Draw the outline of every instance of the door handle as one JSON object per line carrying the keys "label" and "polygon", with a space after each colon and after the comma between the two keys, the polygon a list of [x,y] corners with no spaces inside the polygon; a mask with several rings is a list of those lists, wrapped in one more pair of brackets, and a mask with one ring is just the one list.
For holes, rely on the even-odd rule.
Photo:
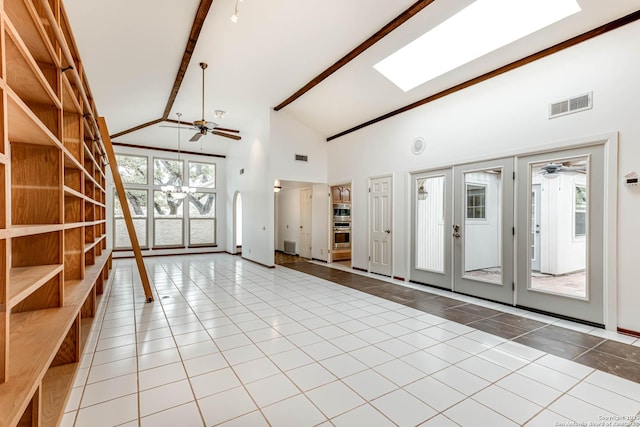
{"label": "door handle", "polygon": [[386,232],[385,233],[389,234],[392,232],[390,231],[392,230],[388,229],[384,231]]}

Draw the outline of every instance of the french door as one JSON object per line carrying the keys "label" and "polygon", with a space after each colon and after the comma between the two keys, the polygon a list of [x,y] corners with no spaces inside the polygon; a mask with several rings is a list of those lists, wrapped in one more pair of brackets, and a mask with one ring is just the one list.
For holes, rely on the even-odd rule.
{"label": "french door", "polygon": [[411,237],[410,280],[494,301],[550,313],[600,325],[604,324],[604,228],[605,148],[603,144],[566,150],[492,160],[411,175]]}
{"label": "french door", "polygon": [[604,217],[604,145],[595,146],[520,157],[517,166],[517,209],[519,218],[527,218],[529,222],[517,228],[518,247],[516,260],[518,268],[517,287],[517,306],[545,311],[600,325],[604,323],[604,273],[603,269]]}
{"label": "french door", "polygon": [[514,218],[513,213],[514,159],[510,157],[490,161],[454,166],[454,193],[453,216],[454,222],[449,232],[453,239],[453,289],[458,292],[509,304],[513,304],[513,236]]}
{"label": "french door", "polygon": [[412,182],[411,211],[415,232],[411,234],[413,253],[411,257],[411,280],[421,283],[452,290],[452,274],[451,253],[452,241],[450,237],[452,225],[452,169],[445,169],[412,175]]}

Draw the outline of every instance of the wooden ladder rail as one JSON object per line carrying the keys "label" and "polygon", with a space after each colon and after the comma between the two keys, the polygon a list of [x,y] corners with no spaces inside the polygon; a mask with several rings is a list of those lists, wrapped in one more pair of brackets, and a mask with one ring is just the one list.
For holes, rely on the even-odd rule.
{"label": "wooden ladder rail", "polygon": [[132,246],[136,262],[140,275],[147,303],[154,301],[145,265],[141,255],[141,251],[136,232],[133,223],[130,209],[120,174],[117,165],[117,163],[110,136],[104,117],[98,117],[98,126],[109,163],[116,189],[122,208],[126,226]]}

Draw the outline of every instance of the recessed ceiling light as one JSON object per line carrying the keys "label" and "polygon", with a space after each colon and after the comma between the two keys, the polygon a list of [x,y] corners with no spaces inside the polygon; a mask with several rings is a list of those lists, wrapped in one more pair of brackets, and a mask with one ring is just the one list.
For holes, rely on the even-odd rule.
{"label": "recessed ceiling light", "polygon": [[469,6],[378,63],[373,67],[406,92],[445,73],[576,13],[582,11],[576,0],[477,0]]}

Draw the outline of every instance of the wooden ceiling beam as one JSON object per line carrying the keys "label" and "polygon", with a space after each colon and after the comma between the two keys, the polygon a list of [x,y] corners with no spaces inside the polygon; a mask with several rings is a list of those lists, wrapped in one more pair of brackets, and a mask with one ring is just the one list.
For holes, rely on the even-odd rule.
{"label": "wooden ceiling beam", "polygon": [[112,139],[131,133],[139,130],[153,125],[164,121],[165,120],[161,118],[159,119],[153,120],[142,124],[123,131],[117,133],[109,136]]}
{"label": "wooden ceiling beam", "polygon": [[510,71],[568,48],[626,25],[640,19],[640,10],[632,13],[550,47],[542,50],[484,74],[417,101],[368,121],[334,135],[327,138],[326,141],[330,141],[338,138],[384,120],[424,105],[446,96]]}
{"label": "wooden ceiling beam", "polygon": [[362,43],[335,63],[325,70],[288,98],[273,109],[278,111],[290,104],[310,90],[365,51],[415,15],[423,9],[431,4],[435,0],[419,0]]}
{"label": "wooden ceiling beam", "polygon": [[170,113],[180,88],[185,75],[193,53],[206,18],[213,1],[214,0],[201,0],[197,10],[196,14],[187,43],[177,74],[176,78],[163,114],[162,119],[167,119]]}

